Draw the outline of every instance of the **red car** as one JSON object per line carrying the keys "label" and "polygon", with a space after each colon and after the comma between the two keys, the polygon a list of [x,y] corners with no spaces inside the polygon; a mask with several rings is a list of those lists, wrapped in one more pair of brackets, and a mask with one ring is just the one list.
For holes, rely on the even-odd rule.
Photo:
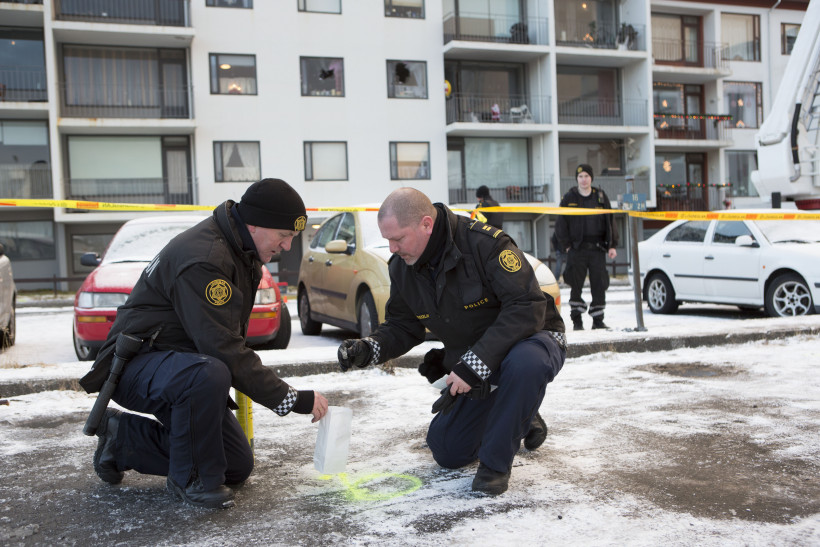
{"label": "red car", "polygon": [[[126,301],[143,270],[154,257],[173,237],[206,218],[200,215],[163,215],[135,219],[127,222],[116,233],[101,259],[96,253],[87,253],[81,256],[81,264],[96,267],[86,278],[75,296],[74,307],[73,338],[75,353],[80,360],[93,360],[106,338],[117,313],[117,308]],[[291,320],[289,312],[277,285],[267,268],[262,266],[263,276],[258,288],[248,330],[248,344],[263,349],[283,349],[287,347],[291,334]]]}

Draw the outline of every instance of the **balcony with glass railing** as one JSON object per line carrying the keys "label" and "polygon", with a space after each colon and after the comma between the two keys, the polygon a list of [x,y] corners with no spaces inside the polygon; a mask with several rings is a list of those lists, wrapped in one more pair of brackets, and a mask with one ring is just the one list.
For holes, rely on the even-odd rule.
{"label": "balcony with glass railing", "polygon": [[645,26],[626,23],[619,24],[594,21],[587,23],[566,23],[556,20],[556,45],[562,46],[635,51],[646,51],[646,35]]}
{"label": "balcony with glass railing", "polygon": [[[678,114],[654,113],[656,135],[656,139],[719,141],[730,141],[728,131],[724,123],[729,120],[727,116],[708,114],[704,115],[692,114],[688,115]],[[702,115],[704,119],[699,119]]]}
{"label": "balcony with glass railing", "polygon": [[589,98],[577,98],[559,101],[558,106],[558,124],[597,125],[622,126],[647,126],[648,120],[647,101],[634,99],[610,99],[595,97]]}
{"label": "balcony with glass railing", "polygon": [[548,45],[548,19],[541,17],[524,17],[504,15],[497,15],[489,13],[450,13],[444,14],[444,44],[454,40],[516,44]]}
{"label": "balcony with glass railing", "polygon": [[447,124],[463,122],[471,123],[536,123],[541,124],[550,123],[549,96],[538,96],[518,95],[496,96],[476,94],[454,93],[446,101]]}
{"label": "balcony with glass railing", "polygon": [[[624,175],[605,175],[601,174],[594,177],[593,185],[602,189],[612,201],[616,201],[619,194],[625,194],[627,189]],[[644,175],[639,175],[634,177],[632,192],[637,193],[643,193],[649,196],[650,184],[649,176]],[[566,177],[562,176],[560,180],[560,194],[562,196],[572,188],[577,186],[576,178],[572,176]]]}
{"label": "balcony with glass railing", "polygon": [[163,26],[190,27],[190,0],[54,0],[55,19],[62,21],[74,21]]}
{"label": "balcony with glass railing", "polygon": [[687,41],[675,39],[652,38],[652,55],[656,65],[689,67],[724,70],[728,69],[728,63],[724,57],[723,50],[727,47],[724,43],[700,41]]}
{"label": "balcony with glass railing", "polygon": [[143,87],[138,81],[135,85],[105,85],[61,84],[61,114],[65,117],[100,118],[117,118],[190,119],[189,99],[192,86],[180,86],[164,85],[153,87]]}
{"label": "balcony with glass railing", "polygon": [[0,66],[0,102],[47,102],[47,84],[45,67]]}
{"label": "balcony with glass railing", "polygon": [[50,166],[44,162],[37,162],[31,165],[11,164],[0,164],[0,194],[3,198],[24,199],[50,199],[53,195],[51,172]]}
{"label": "balcony with glass railing", "polygon": [[72,200],[125,203],[172,204],[193,204],[193,179],[189,177],[177,177],[175,178],[125,178],[109,179],[71,178],[67,179],[65,187],[65,198]]}
{"label": "balcony with glass railing", "polygon": [[453,187],[454,181],[450,180],[449,197],[449,203],[468,203],[475,202],[476,189],[484,184],[488,187],[492,198],[500,203],[543,203],[548,201],[551,197],[549,192],[553,177],[547,176],[541,177],[531,177],[526,181],[516,180],[504,181],[497,178],[490,180],[467,180],[463,178],[459,181],[454,182],[460,186]]}

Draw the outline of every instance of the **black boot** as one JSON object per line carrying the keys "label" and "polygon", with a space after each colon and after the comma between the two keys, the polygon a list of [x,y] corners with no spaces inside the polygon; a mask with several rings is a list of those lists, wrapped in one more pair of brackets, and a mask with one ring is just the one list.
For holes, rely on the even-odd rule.
{"label": "black boot", "polygon": [[583,324],[581,319],[577,317],[577,319],[573,318],[572,320],[573,324],[573,330],[578,331],[584,330]]}
{"label": "black boot", "polygon": [[548,433],[548,428],[540,413],[536,413],[531,423],[530,429],[524,439],[524,445],[526,449],[531,451],[536,449],[542,445],[546,438]]}
{"label": "black boot", "polygon": [[168,475],[166,483],[168,491],[177,499],[198,507],[213,508],[229,508],[234,506],[234,491],[224,485],[221,485],[211,490],[205,490],[201,480],[197,477],[184,489],[175,483],[175,481]]}
{"label": "black boot", "polygon": [[115,453],[117,434],[121,411],[114,409],[106,409],[96,433],[99,438],[98,445],[93,458],[93,463],[94,469],[98,476],[104,481],[110,484],[118,484],[123,480],[124,473],[118,470]]}
{"label": "black boot", "polygon": [[472,484],[472,490],[490,495],[499,495],[506,491],[508,487],[508,483],[511,473],[509,470],[505,472],[499,472],[489,468],[482,463],[480,463]]}
{"label": "black boot", "polygon": [[592,329],[606,329],[610,328],[604,323],[603,317],[594,317],[593,322]]}

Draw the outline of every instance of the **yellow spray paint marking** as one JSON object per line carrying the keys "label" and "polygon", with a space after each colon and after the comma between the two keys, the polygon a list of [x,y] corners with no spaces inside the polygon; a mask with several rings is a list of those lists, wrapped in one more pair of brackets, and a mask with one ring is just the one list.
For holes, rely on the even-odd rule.
{"label": "yellow spray paint marking", "polygon": [[[347,488],[346,496],[353,501],[381,501],[409,494],[419,489],[422,485],[421,479],[408,474],[384,473],[374,473],[366,475],[351,483],[346,472],[337,475],[342,485]],[[379,487],[379,483],[387,483],[388,488],[394,482],[406,483],[406,487],[400,489],[388,490]],[[331,480],[333,475],[320,475],[319,480]]]}

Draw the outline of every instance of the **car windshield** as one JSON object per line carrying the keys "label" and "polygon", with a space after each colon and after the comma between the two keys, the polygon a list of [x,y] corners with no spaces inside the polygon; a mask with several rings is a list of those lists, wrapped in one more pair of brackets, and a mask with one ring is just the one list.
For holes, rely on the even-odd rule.
{"label": "car windshield", "polygon": [[196,217],[192,217],[190,222],[173,222],[153,224],[137,223],[124,225],[114,236],[103,258],[103,263],[128,262],[150,262],[167,243],[175,236],[189,228],[201,220]]}
{"label": "car windshield", "polygon": [[377,222],[377,212],[373,211],[364,211],[359,213],[359,217],[362,230],[362,236],[364,247],[389,247],[387,240],[382,237]]}
{"label": "car windshield", "polygon": [[755,223],[770,243],[813,243],[820,242],[820,220],[759,220]]}

